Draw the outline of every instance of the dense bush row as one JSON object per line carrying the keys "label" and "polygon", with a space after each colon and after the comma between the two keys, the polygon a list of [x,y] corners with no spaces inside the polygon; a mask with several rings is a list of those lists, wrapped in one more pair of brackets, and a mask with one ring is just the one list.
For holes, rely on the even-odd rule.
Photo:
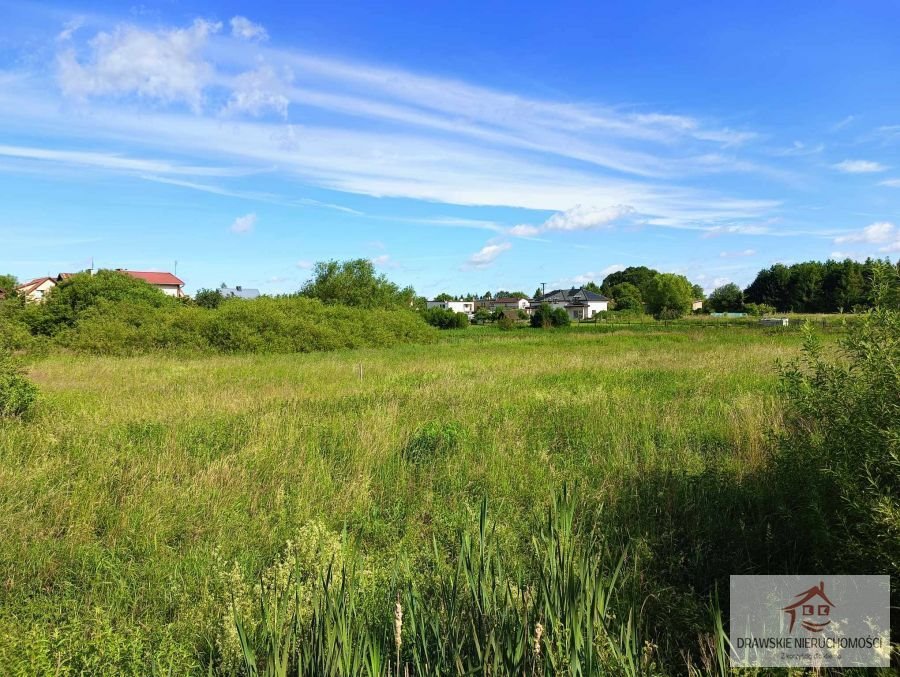
{"label": "dense bush row", "polygon": [[23,304],[20,299],[8,298],[0,303],[0,346],[15,351],[28,350],[43,341],[78,351],[100,354],[128,355],[159,350],[235,353],[248,352],[305,352],[346,348],[387,346],[398,343],[430,340],[433,332],[414,311],[399,309],[375,309],[324,303],[318,299],[301,296],[222,301],[216,308],[203,308],[189,301],[169,297],[145,282],[111,271],[101,271],[95,275],[80,274],[60,283],[41,304]]}

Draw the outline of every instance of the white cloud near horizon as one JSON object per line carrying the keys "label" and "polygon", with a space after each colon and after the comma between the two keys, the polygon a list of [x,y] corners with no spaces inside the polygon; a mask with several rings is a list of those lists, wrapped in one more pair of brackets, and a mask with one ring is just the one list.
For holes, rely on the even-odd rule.
{"label": "white cloud near horizon", "polygon": [[230,232],[237,234],[246,234],[252,232],[257,221],[257,215],[254,213],[249,213],[247,214],[236,218],[232,223],[230,227]]}
{"label": "white cloud near horizon", "polygon": [[884,221],[873,223],[856,232],[836,237],[832,240],[836,244],[850,244],[874,245],[879,253],[887,254],[900,252],[900,229],[893,223]]}

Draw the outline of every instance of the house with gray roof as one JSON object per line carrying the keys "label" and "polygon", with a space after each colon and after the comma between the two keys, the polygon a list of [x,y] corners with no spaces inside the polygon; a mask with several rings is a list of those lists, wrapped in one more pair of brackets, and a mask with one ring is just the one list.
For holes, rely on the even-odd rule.
{"label": "house with gray roof", "polygon": [[238,285],[233,288],[223,286],[218,290],[224,298],[257,299],[260,295],[259,289],[249,289]]}
{"label": "house with gray roof", "polygon": [[597,313],[607,311],[609,299],[603,295],[581,288],[574,288],[568,289],[559,289],[548,292],[535,298],[529,308],[532,312],[545,303],[554,308],[563,308],[572,320],[592,319]]}

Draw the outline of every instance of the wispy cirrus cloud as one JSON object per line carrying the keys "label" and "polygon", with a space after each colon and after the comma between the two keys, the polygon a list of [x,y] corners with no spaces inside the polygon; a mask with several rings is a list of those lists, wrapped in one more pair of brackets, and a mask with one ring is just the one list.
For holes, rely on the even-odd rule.
{"label": "wispy cirrus cloud", "polygon": [[833,168],[841,172],[854,174],[871,173],[876,173],[886,171],[888,167],[879,162],[867,160],[846,160],[832,165]]}
{"label": "wispy cirrus cloud", "polygon": [[[525,96],[461,81],[268,46],[265,28],[243,17],[232,17],[229,34],[218,23],[199,18],[186,27],[144,27],[125,23],[93,34],[84,28],[70,35],[58,57],[57,80],[62,98],[59,102],[34,79],[19,84],[14,107],[0,103],[0,122],[26,119],[91,140],[97,148],[127,140],[148,153],[167,153],[277,169],[278,174],[321,188],[380,197],[398,197],[463,205],[495,205],[560,212],[543,224],[522,224],[507,231],[517,237],[533,237],[536,233],[590,230],[634,217],[659,227],[702,229],[747,219],[759,220],[778,207],[780,200],[727,195],[685,184],[685,178],[733,172],[776,176],[780,171],[767,166],[758,152],[753,160],[741,156],[761,135],[690,115],[629,107]],[[62,120],[67,100],[80,103],[80,115]],[[135,170],[161,177],[169,172],[150,166]],[[107,163],[106,170],[126,169]]]}

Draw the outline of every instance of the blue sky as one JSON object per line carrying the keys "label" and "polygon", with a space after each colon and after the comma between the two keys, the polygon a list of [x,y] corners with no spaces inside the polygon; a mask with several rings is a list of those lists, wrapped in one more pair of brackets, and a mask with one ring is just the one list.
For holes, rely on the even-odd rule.
{"label": "blue sky", "polygon": [[125,4],[0,2],[0,270],[23,278],[96,266],[177,271],[191,290],[224,282],[281,292],[297,289],[317,259],[368,257],[391,278],[426,294],[580,284],[631,264],[682,273],[708,289],[731,280],[746,285],[759,269],[778,261],[900,255],[900,42],[896,38],[900,6],[887,2],[660,3],[307,3],[159,2],[129,7]]}

